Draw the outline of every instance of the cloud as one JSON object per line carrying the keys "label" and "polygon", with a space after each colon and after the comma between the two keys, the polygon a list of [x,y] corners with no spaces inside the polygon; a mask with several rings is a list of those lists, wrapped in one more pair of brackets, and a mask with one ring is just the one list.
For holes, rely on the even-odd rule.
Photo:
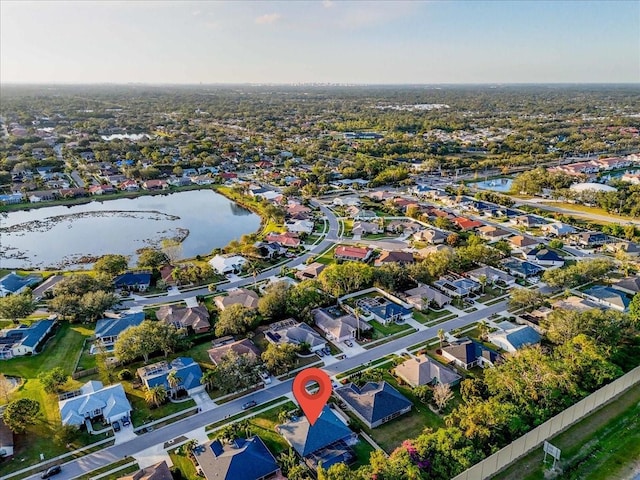
{"label": "cloud", "polygon": [[322,3],[325,8],[330,8],[334,6],[334,1],[332,0],[323,0]]}
{"label": "cloud", "polygon": [[270,14],[265,14],[256,18],[255,23],[260,25],[267,24],[271,24],[277,21],[281,18],[281,15],[277,13],[272,13]]}
{"label": "cloud", "polygon": [[359,3],[354,3],[352,8],[347,10],[338,18],[336,23],[339,27],[347,29],[357,29],[373,27],[393,22],[401,19],[410,17],[417,8],[417,4],[413,2],[398,1],[396,2],[375,2],[369,3],[365,6]]}
{"label": "cloud", "polygon": [[192,12],[192,16],[199,16],[203,13],[199,10],[196,10]]}

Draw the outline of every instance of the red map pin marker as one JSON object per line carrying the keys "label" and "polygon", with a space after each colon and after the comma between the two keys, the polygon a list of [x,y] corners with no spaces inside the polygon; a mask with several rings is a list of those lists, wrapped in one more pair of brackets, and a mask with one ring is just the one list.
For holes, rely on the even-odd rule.
{"label": "red map pin marker", "polygon": [[[299,373],[294,379],[292,389],[294,396],[300,405],[310,424],[313,426],[317,419],[320,415],[332,392],[332,385],[329,376],[322,370],[318,368],[307,368]],[[318,391],[314,393],[309,393],[306,388],[311,382],[316,382],[319,387]]]}

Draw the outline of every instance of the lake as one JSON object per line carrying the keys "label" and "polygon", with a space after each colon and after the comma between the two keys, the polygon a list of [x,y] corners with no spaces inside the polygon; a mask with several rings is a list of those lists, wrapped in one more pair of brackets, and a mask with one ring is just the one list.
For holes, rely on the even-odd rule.
{"label": "lake", "polygon": [[196,190],[163,195],[142,196],[130,199],[120,199],[101,202],[97,201],[80,205],[47,207],[25,211],[9,212],[6,217],[0,217],[0,268],[81,268],[91,263],[86,257],[95,257],[109,253],[122,254],[131,257],[130,265],[135,265],[136,250],[150,246],[160,246],[163,239],[186,236],[178,253],[179,258],[188,258],[208,254],[215,248],[223,247],[244,234],[256,232],[260,224],[260,217],[212,190]]}
{"label": "lake", "polygon": [[510,191],[511,185],[513,180],[509,178],[498,178],[500,179],[495,179],[477,182],[470,183],[470,184],[480,189],[493,191],[505,193]]}

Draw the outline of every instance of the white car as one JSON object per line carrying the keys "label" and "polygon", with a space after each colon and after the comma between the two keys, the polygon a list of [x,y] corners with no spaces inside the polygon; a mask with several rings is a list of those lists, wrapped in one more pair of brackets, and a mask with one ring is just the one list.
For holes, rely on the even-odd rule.
{"label": "white car", "polygon": [[263,372],[260,372],[260,375],[263,380],[264,383],[267,384],[271,384],[271,377],[269,373],[265,371],[261,371]]}

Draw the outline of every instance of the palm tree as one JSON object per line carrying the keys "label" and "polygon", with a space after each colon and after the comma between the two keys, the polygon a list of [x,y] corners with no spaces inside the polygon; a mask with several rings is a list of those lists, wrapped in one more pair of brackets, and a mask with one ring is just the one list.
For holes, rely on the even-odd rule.
{"label": "palm tree", "polygon": [[216,374],[216,370],[214,369],[206,369],[208,370],[204,370],[201,380],[201,384],[205,385],[205,390],[210,390],[214,388],[215,386]]}
{"label": "palm tree", "polygon": [[485,321],[481,321],[478,325],[478,329],[480,334],[480,338],[485,341],[489,332],[489,326]]}
{"label": "palm tree", "polygon": [[176,370],[171,370],[167,376],[167,381],[169,386],[171,390],[171,395],[175,397],[177,387],[179,386],[182,380],[178,375]]}
{"label": "palm tree", "polygon": [[289,420],[290,416],[288,411],[284,408],[279,411],[278,416],[278,422],[279,424],[283,424],[287,422]]}
{"label": "palm tree", "polygon": [[443,347],[443,342],[445,338],[445,333],[444,329],[439,329],[437,333],[438,337],[440,341],[440,349],[444,348]]}
{"label": "palm tree", "polygon": [[481,285],[483,295],[485,292],[485,288],[488,281],[488,279],[486,275],[481,275],[478,277],[478,281]]}
{"label": "palm tree", "polygon": [[150,388],[149,387],[145,393],[145,400],[148,404],[152,404],[158,407],[166,401],[168,393],[163,385],[159,385]]}
{"label": "palm tree", "polygon": [[288,451],[283,451],[278,458],[278,462],[283,472],[283,474],[287,475],[289,471],[299,463],[297,456],[295,452],[291,447]]}

